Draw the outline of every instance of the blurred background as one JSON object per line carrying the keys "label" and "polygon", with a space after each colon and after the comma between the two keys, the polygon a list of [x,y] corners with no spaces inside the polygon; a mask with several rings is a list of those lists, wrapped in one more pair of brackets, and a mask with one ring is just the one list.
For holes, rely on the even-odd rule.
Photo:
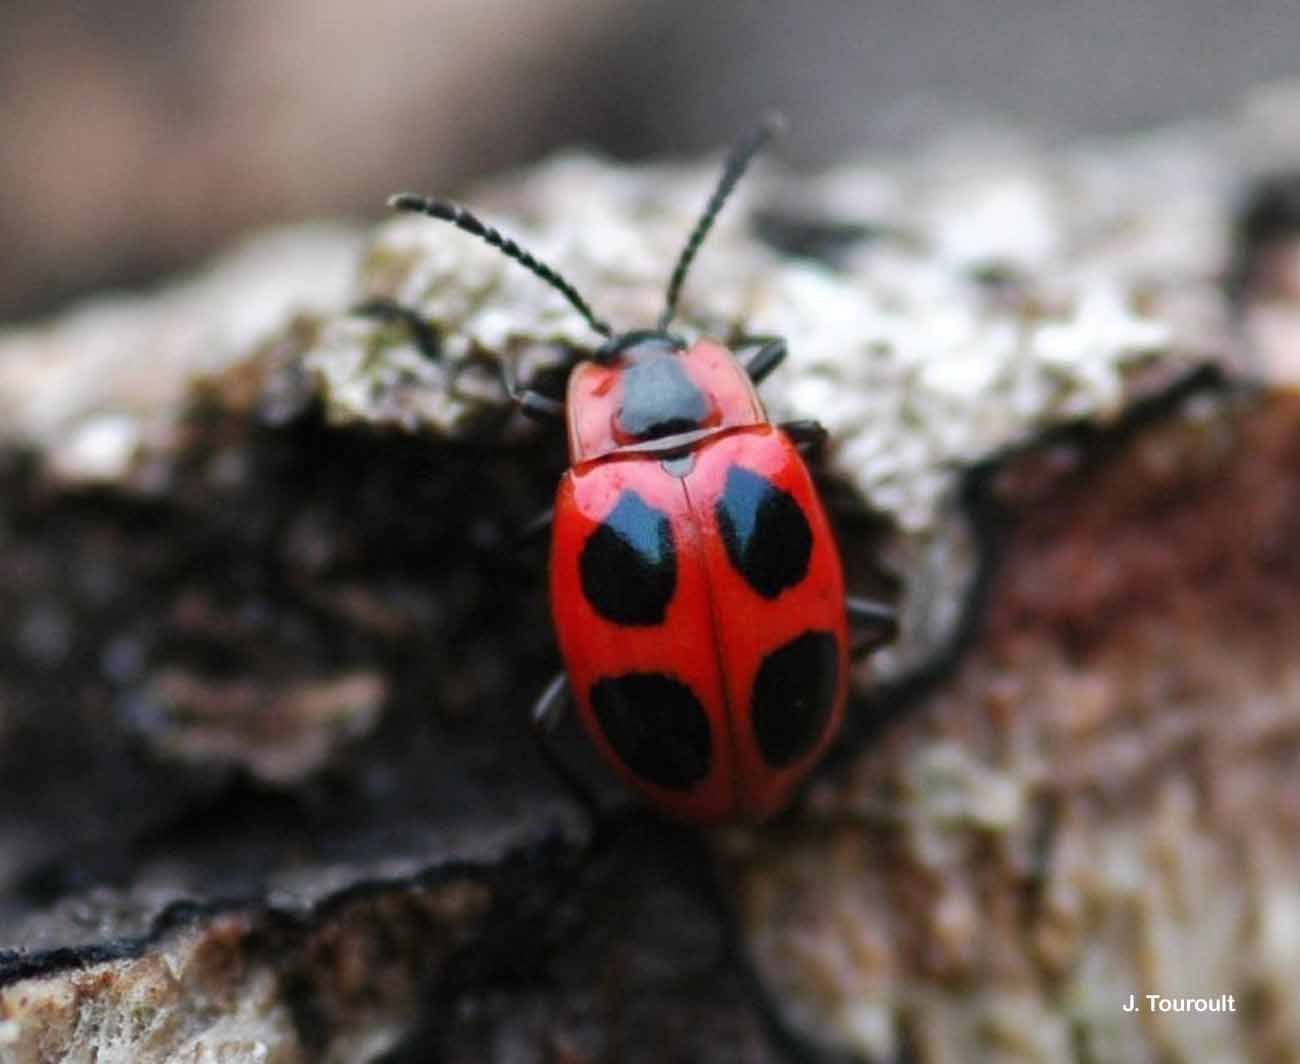
{"label": "blurred background", "polygon": [[1086,2],[915,0],[907,4],[822,0],[814,4],[709,0],[231,0],[218,4],[188,0],[4,0],[0,19],[0,321],[37,315],[91,288],[139,284],[201,259],[242,231],[272,222],[324,215],[380,215],[385,195],[399,189],[454,191],[471,179],[580,143],[626,158],[717,150],[768,106],[782,107],[793,122],[779,153],[795,165],[816,166],[855,151],[886,148],[914,139],[936,115],[1000,114],[1029,124],[1050,137],[1139,128],[1226,107],[1249,86],[1296,73],[1300,10],[1288,0],[1232,5],[1203,0],[1090,0]]}

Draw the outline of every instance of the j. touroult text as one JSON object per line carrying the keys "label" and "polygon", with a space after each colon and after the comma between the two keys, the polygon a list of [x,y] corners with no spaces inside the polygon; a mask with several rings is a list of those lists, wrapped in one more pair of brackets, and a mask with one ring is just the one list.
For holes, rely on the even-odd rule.
{"label": "j. touroult text", "polygon": [[1123,1007],[1125,1012],[1147,1011],[1152,1012],[1236,1012],[1235,996],[1231,994],[1222,994],[1215,997],[1169,997],[1158,994],[1148,994],[1142,995],[1130,994],[1127,1002]]}

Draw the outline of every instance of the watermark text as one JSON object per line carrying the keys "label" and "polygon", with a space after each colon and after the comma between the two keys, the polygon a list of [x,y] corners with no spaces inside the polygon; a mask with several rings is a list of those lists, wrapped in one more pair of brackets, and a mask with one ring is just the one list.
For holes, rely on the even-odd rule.
{"label": "watermark text", "polygon": [[1122,1010],[1126,1012],[1188,1013],[1225,1012],[1235,1012],[1237,1008],[1234,994],[1222,994],[1215,997],[1173,997],[1157,994],[1130,994]]}

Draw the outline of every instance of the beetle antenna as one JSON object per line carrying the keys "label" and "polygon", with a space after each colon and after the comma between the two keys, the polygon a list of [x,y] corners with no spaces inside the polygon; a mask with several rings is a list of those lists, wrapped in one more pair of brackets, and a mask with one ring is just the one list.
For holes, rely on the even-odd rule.
{"label": "beetle antenna", "polygon": [[686,274],[701,245],[729,196],[759,150],[774,136],[785,128],[785,119],[777,113],[770,113],[753,129],[736,142],[729,155],[722,174],[701,216],[686,243],[675,266],[667,291],[666,305],[657,325],[660,330],[665,330],[675,316],[680,290]]}
{"label": "beetle antenna", "polygon": [[424,214],[436,219],[446,221],[467,232],[477,236],[529,270],[561,293],[579,313],[593,330],[607,338],[612,336],[613,331],[609,324],[597,317],[573,285],[551,267],[539,261],[515,242],[465,209],[454,204],[407,193],[392,196],[388,201],[388,206],[393,209]]}

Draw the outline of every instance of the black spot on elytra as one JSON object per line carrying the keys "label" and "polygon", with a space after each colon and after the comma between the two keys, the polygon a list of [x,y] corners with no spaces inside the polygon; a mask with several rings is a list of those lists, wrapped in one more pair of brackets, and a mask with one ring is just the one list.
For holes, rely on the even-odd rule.
{"label": "black spot on elytra", "polygon": [[635,774],[655,786],[678,791],[688,791],[708,775],[711,759],[711,738],[707,715],[691,688],[675,678],[661,673],[632,673],[598,680],[591,688],[590,699],[601,728],[620,760]]}
{"label": "black spot on elytra", "polygon": [[839,675],[839,647],[833,632],[809,630],[769,654],[760,665],[755,681],[751,701],[753,726],[762,756],[769,765],[780,768],[795,762],[813,748],[826,730],[833,710]]}
{"label": "black spot on elytra", "polygon": [[687,375],[678,355],[662,354],[642,358],[623,371],[624,397],[618,416],[619,427],[623,433],[638,439],[653,439],[699,428],[709,415],[710,406],[706,397]]}
{"label": "black spot on elytra", "polygon": [[760,475],[734,465],[728,472],[724,493],[716,505],[716,516],[731,563],[760,595],[770,599],[803,580],[807,572],[813,545],[812,531],[802,509],[794,497]]}
{"label": "black spot on elytra", "polygon": [[615,507],[587,539],[578,561],[584,595],[604,618],[620,624],[644,626],[662,624],[676,587],[677,561],[670,520],[666,514],[650,506],[635,491],[627,490],[621,494]]}

